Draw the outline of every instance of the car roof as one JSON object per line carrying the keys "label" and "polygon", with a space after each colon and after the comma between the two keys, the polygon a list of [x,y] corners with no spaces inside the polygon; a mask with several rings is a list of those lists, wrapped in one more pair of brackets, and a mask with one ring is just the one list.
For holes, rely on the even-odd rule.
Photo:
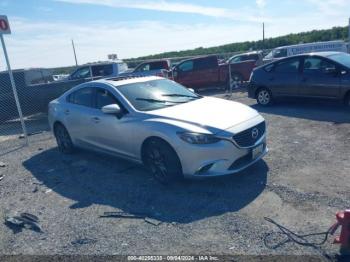
{"label": "car roof", "polygon": [[341,54],[348,54],[343,52],[330,51],[326,51],[324,52],[316,52],[304,53],[291,56],[285,57],[282,58],[274,61],[271,63],[275,63],[280,61],[289,59],[295,57],[312,56],[328,57],[330,57],[334,55]]}
{"label": "car roof", "polygon": [[330,51],[326,51],[324,52],[317,52],[307,53],[307,55],[315,55],[325,57],[327,57],[338,54],[346,54],[343,52]]}
{"label": "car roof", "polygon": [[339,43],[346,43],[342,40],[336,40],[332,41],[325,41],[319,42],[303,43],[291,45],[287,45],[274,48],[274,49],[278,50],[279,49],[290,48],[299,47],[308,46],[324,44]]}
{"label": "car roof", "polygon": [[197,56],[190,58],[184,59],[186,60],[181,60],[178,64],[188,61],[202,59],[210,58],[214,58],[216,59],[218,58],[217,55],[205,55],[201,56]]}
{"label": "car roof", "polygon": [[249,51],[251,52],[240,53],[233,56],[233,57],[242,55],[246,55],[259,54],[263,52],[261,51]]}
{"label": "car roof", "polygon": [[148,81],[165,79],[165,78],[154,76],[127,76],[125,77],[116,77],[104,79],[96,80],[88,82],[91,83],[103,83],[112,85],[115,87],[117,87],[129,84],[138,83],[148,82]]}

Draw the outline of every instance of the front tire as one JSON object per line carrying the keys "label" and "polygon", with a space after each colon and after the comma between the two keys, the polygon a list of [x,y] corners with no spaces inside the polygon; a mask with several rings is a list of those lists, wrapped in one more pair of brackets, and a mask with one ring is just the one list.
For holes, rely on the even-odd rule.
{"label": "front tire", "polygon": [[160,139],[152,139],[145,145],[144,156],[144,162],[145,166],[149,169],[156,180],[163,184],[168,184],[175,181],[180,180],[183,176],[181,164],[179,159],[176,153],[172,147],[164,141]]}
{"label": "front tire", "polygon": [[272,105],[273,101],[272,95],[270,91],[271,90],[269,90],[265,88],[261,88],[257,91],[256,98],[256,99],[259,105],[265,106],[269,106]]}
{"label": "front tire", "polygon": [[67,130],[63,125],[58,123],[58,124],[55,125],[54,129],[54,133],[58,147],[59,151],[65,154],[72,154],[74,151],[74,146],[70,136]]}

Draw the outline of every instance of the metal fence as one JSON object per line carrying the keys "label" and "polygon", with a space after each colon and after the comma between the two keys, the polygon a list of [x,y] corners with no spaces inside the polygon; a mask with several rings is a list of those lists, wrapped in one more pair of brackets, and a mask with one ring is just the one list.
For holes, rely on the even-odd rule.
{"label": "metal fence", "polygon": [[9,72],[0,72],[0,156],[13,148],[20,147],[27,144],[25,133],[27,133],[29,142],[33,139],[36,134],[49,131],[47,116],[48,103],[62,94],[74,86],[87,80],[65,81],[61,81],[47,83],[43,74],[38,74],[39,69],[28,69],[26,70],[19,70],[13,71],[13,75],[19,102],[23,117],[24,127],[22,126],[19,111],[16,103],[15,96],[11,83]]}

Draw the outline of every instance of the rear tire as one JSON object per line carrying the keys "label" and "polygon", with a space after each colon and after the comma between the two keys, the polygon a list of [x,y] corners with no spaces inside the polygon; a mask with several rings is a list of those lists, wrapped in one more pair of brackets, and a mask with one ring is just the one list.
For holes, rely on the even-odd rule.
{"label": "rear tire", "polygon": [[273,104],[273,99],[271,91],[266,88],[261,88],[257,91],[256,95],[256,99],[258,104],[264,106],[269,106]]}
{"label": "rear tire", "polygon": [[231,83],[230,83],[232,87],[235,87],[235,83],[238,87],[241,87],[243,83],[243,77],[240,73],[236,72],[232,72],[231,75]]}
{"label": "rear tire", "polygon": [[179,159],[176,153],[172,147],[164,141],[160,139],[154,138],[147,143],[143,152],[143,157],[145,166],[149,169],[156,180],[163,184],[168,184],[174,182],[183,178],[182,167]]}
{"label": "rear tire", "polygon": [[55,124],[54,131],[54,133],[58,147],[59,151],[65,154],[72,154],[74,151],[74,146],[70,136],[67,130],[63,125],[58,123],[59,124]]}

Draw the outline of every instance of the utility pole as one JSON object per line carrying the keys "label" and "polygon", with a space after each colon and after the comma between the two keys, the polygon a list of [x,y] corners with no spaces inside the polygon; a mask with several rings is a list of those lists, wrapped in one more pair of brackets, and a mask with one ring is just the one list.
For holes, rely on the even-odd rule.
{"label": "utility pole", "polygon": [[75,47],[73,39],[71,40],[74,54],[76,66],[78,66],[77,58],[76,54]]}
{"label": "utility pole", "polygon": [[7,51],[3,34],[11,34],[11,31],[7,16],[1,15],[0,16],[0,39],[4,54],[7,66],[7,68],[14,97],[17,109],[19,115],[23,133],[26,143],[27,147],[29,144],[26,126],[24,120],[20,102],[19,99],[13,74],[11,69],[10,62]]}
{"label": "utility pole", "polygon": [[262,48],[264,51],[265,47],[265,26],[263,21],[263,48]]}

